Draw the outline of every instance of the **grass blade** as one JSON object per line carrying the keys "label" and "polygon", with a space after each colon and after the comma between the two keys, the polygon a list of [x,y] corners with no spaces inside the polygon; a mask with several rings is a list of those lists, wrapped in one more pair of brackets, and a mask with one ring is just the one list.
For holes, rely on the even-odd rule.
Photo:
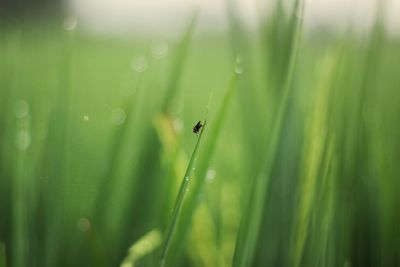
{"label": "grass blade", "polygon": [[228,109],[231,104],[233,97],[237,87],[238,80],[240,73],[238,67],[233,74],[230,80],[221,104],[212,123],[208,132],[204,147],[200,156],[199,162],[193,187],[184,206],[180,222],[180,231],[176,238],[176,242],[174,242],[174,251],[176,251],[175,259],[171,262],[176,262],[182,253],[187,235],[190,228],[191,221],[196,209],[205,184],[209,164],[215,151],[216,144],[224,122],[228,113]]}
{"label": "grass blade", "polygon": [[158,229],[154,229],[147,233],[134,243],[128,250],[128,254],[123,261],[119,267],[134,267],[136,262],[142,258],[150,254],[161,244],[162,240],[160,231]]}
{"label": "grass blade", "polygon": [[165,112],[167,112],[174,98],[178,93],[179,86],[178,86],[180,79],[182,75],[182,71],[184,66],[184,62],[187,56],[187,53],[195,28],[199,12],[198,8],[194,13],[190,23],[181,40],[177,49],[178,53],[173,64],[171,76],[168,84],[166,90],[166,94],[163,100],[162,109]]}
{"label": "grass blade", "polygon": [[[142,126],[144,128],[143,141],[138,145],[140,150],[139,154],[146,155],[137,159],[137,167],[132,171],[132,176],[137,177],[147,177],[147,179],[142,179],[140,183],[135,181],[133,187],[134,192],[128,202],[130,206],[127,208],[126,213],[140,214],[140,216],[146,217],[148,222],[155,224],[160,220],[160,214],[155,208],[160,205],[154,205],[154,209],[143,209],[142,201],[153,201],[163,203],[163,198],[154,199],[153,195],[159,196],[165,193],[163,188],[159,188],[160,166],[161,165],[159,157],[160,145],[156,131],[150,123]],[[182,76],[184,62],[187,57],[189,47],[193,34],[197,19],[197,12],[195,12],[187,29],[179,42],[178,52],[176,55],[165,94],[159,107],[157,107],[154,116],[156,116],[160,113],[168,114],[171,103],[179,94],[179,81]],[[129,229],[134,223],[134,218],[130,218],[123,221],[125,225],[121,228]],[[139,234],[149,229],[135,227],[135,231]],[[127,240],[128,244],[133,240]],[[149,118],[150,120],[155,118]]]}
{"label": "grass blade", "polygon": [[183,179],[176,199],[176,202],[171,219],[171,222],[168,228],[167,233],[162,250],[161,257],[161,262],[160,266],[165,266],[165,263],[169,247],[171,243],[177,224],[180,213],[182,208],[185,195],[186,195],[191,178],[193,176],[196,164],[197,157],[199,152],[200,143],[206,126],[207,120],[207,114],[203,126],[201,130],[191,157],[188,165]]}
{"label": "grass blade", "polygon": [[303,1],[297,1],[292,16],[293,22],[296,26],[293,33],[294,37],[294,43],[292,47],[289,67],[284,86],[283,96],[273,126],[272,131],[266,143],[265,153],[261,161],[262,165],[252,186],[251,192],[241,224],[236,245],[233,262],[233,266],[237,267],[250,265],[258,238],[259,230],[260,230],[265,198],[269,181],[278,147],[280,134],[281,134],[283,119],[285,115],[291,90],[297,53],[299,44],[301,24],[301,19],[303,12]]}

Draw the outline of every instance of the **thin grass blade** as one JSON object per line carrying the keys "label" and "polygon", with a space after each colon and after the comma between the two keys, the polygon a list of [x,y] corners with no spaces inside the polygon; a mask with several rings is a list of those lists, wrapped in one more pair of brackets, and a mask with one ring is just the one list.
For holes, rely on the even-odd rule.
{"label": "thin grass blade", "polygon": [[247,205],[243,215],[236,245],[233,263],[234,267],[239,267],[249,266],[253,257],[260,230],[265,198],[270,177],[278,148],[279,140],[282,128],[283,119],[287,109],[288,101],[292,86],[294,71],[299,43],[302,22],[301,20],[303,12],[303,1],[296,1],[294,11],[292,15],[292,19],[296,26],[293,33],[294,37],[294,43],[292,47],[289,67],[283,89],[283,95],[273,126],[272,131],[266,143],[265,152],[260,164],[262,164],[254,181]]}
{"label": "thin grass blade", "polygon": [[166,94],[163,100],[162,107],[162,111],[167,112],[170,107],[171,103],[178,93],[179,91],[179,82],[182,75],[185,60],[187,56],[187,52],[194,32],[197,21],[199,11],[200,10],[196,9],[193,15],[190,23],[188,27],[183,35],[181,40],[177,49],[178,53],[173,64],[172,71],[166,90]]}
{"label": "thin grass blade", "polygon": [[222,128],[228,114],[228,110],[230,106],[237,87],[238,80],[240,73],[236,68],[230,80],[222,101],[213,121],[207,134],[207,139],[206,137],[204,148],[201,153],[198,166],[196,173],[193,187],[184,206],[180,222],[180,230],[173,244],[176,253],[175,258],[172,262],[177,262],[183,251],[185,242],[189,231],[191,222],[198,205],[200,197],[205,185],[208,167],[215,151],[216,144]]}
{"label": "thin grass blade", "polygon": [[188,165],[183,179],[176,199],[176,203],[174,207],[171,219],[171,222],[168,228],[167,233],[162,250],[161,255],[161,262],[160,266],[165,266],[165,263],[168,251],[170,245],[176,229],[177,224],[183,204],[185,196],[188,190],[189,184],[195,170],[197,157],[198,156],[200,144],[202,139],[203,133],[205,129],[207,121],[207,114],[203,126],[201,130],[194,149]]}

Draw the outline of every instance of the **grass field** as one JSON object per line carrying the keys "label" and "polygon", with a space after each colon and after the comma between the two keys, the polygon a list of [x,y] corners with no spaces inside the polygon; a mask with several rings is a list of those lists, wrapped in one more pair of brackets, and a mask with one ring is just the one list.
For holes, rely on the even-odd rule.
{"label": "grass field", "polygon": [[[374,27],[365,34],[350,30],[343,34],[331,34],[327,31],[309,32],[302,30],[302,1],[296,1],[292,8],[285,13],[278,3],[274,14],[261,22],[257,32],[246,31],[232,6],[228,6],[230,29],[226,35],[196,34],[196,13],[178,39],[159,39],[155,37],[103,38],[79,30],[65,31],[58,20],[2,20],[0,30],[0,266],[193,266],[356,267],[400,267],[400,168],[397,162],[400,156],[400,39],[387,35],[378,10]],[[192,132],[194,124],[208,120],[198,134]]]}

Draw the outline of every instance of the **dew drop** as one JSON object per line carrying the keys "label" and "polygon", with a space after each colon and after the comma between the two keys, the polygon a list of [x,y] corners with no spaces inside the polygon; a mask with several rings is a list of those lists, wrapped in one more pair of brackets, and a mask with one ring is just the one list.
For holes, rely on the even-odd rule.
{"label": "dew drop", "polygon": [[68,31],[72,31],[76,29],[78,22],[77,23],[77,18],[73,16],[68,16],[64,19],[63,24],[63,26],[64,30]]}
{"label": "dew drop", "polygon": [[15,114],[18,119],[21,119],[29,115],[29,107],[28,103],[24,100],[17,100],[15,104]]}
{"label": "dew drop", "polygon": [[23,151],[27,149],[30,145],[31,141],[31,137],[28,131],[26,130],[22,130],[18,132],[16,136],[16,145],[19,150]]}
{"label": "dew drop", "polygon": [[77,228],[82,232],[86,232],[90,230],[91,226],[91,225],[90,221],[86,218],[80,218],[77,222]]}
{"label": "dew drop", "polygon": [[152,45],[151,48],[152,57],[156,59],[161,59],[165,58],[168,54],[169,46],[168,48],[168,43],[164,42],[160,42]]}
{"label": "dew drop", "polygon": [[184,126],[184,124],[182,120],[175,118],[173,121],[173,127],[176,132],[181,132]]}
{"label": "dew drop", "polygon": [[207,181],[211,182],[211,181],[215,179],[216,175],[216,171],[212,169],[208,169],[206,176]]}
{"label": "dew drop", "polygon": [[238,74],[242,74],[243,73],[243,69],[242,66],[238,65],[236,65],[235,69],[235,73]]}
{"label": "dew drop", "polygon": [[131,67],[134,71],[139,73],[143,72],[147,69],[148,65],[148,63],[147,59],[143,56],[141,56],[134,58],[131,62]]}
{"label": "dew drop", "polygon": [[115,125],[120,125],[124,123],[126,119],[126,115],[127,116],[125,112],[122,108],[117,108],[113,110],[112,109],[111,116],[111,122]]}

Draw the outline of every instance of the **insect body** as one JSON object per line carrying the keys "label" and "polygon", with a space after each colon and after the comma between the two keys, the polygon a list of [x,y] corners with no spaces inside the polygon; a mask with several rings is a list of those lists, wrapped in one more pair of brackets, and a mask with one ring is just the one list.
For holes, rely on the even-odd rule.
{"label": "insect body", "polygon": [[200,130],[203,125],[202,125],[201,121],[197,121],[199,122],[193,127],[193,133],[197,133],[195,134],[199,133]]}

